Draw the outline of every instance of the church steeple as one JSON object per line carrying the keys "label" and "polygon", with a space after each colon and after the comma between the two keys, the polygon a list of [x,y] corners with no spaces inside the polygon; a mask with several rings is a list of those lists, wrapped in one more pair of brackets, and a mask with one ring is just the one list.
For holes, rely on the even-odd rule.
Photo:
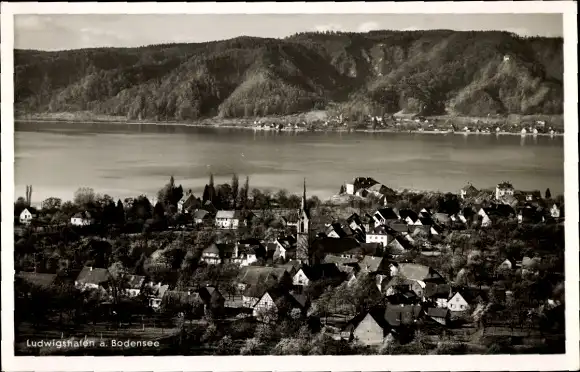
{"label": "church steeple", "polygon": [[304,211],[306,210],[306,179],[304,178],[303,194],[301,202],[301,210]]}

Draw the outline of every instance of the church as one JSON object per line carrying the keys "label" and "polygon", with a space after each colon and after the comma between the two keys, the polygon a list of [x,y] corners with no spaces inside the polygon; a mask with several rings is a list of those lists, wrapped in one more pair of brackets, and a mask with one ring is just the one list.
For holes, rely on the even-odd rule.
{"label": "church", "polygon": [[298,214],[297,241],[297,253],[296,257],[300,262],[305,263],[309,263],[310,230],[311,215],[309,209],[307,205],[306,190],[306,180],[304,180],[304,186],[300,210],[299,208]]}

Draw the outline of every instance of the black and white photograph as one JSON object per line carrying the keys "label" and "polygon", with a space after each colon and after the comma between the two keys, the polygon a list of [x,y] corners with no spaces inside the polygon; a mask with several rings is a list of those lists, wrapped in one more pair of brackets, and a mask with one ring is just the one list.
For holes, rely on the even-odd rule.
{"label": "black and white photograph", "polygon": [[[275,3],[269,3],[269,12],[205,13],[116,13],[114,3],[98,5],[109,12],[82,13],[80,2],[69,14],[53,2],[53,13],[2,3],[2,288],[11,287],[11,313],[2,305],[2,323],[9,322],[13,340],[8,347],[15,357],[103,356],[452,356],[577,355],[579,350],[570,350],[570,323],[578,334],[578,152],[568,145],[578,139],[578,117],[568,116],[569,98],[577,103],[577,75],[565,75],[566,12],[453,13],[452,3],[441,3],[441,13],[401,12],[350,13],[312,12],[277,13]],[[577,7],[559,3],[576,17]],[[568,96],[570,80],[576,95]]]}

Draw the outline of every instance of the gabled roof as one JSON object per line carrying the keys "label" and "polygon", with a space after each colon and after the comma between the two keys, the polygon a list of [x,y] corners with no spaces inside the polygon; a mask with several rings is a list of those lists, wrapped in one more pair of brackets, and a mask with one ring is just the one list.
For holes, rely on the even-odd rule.
{"label": "gabled roof", "polygon": [[408,279],[415,280],[419,280],[423,281],[427,279],[431,279],[442,278],[442,276],[434,270],[427,266],[414,263],[398,263],[398,274]]}
{"label": "gabled roof", "polygon": [[383,259],[382,257],[368,256],[364,256],[360,262],[358,264],[360,268],[364,270],[368,270],[370,272],[376,272],[379,268]]}
{"label": "gabled roof", "polygon": [[287,275],[286,269],[282,267],[251,266],[246,266],[241,269],[239,274],[237,278],[238,282],[243,283],[249,285],[256,285],[262,283],[266,283],[269,279],[273,279],[278,282],[281,281],[284,276]]}
{"label": "gabled roof", "polygon": [[94,284],[99,285],[107,282],[110,278],[110,274],[107,269],[101,268],[93,268],[84,266],[77,278],[76,281],[80,283],[90,284]]}
{"label": "gabled roof", "polygon": [[403,233],[407,233],[409,230],[409,225],[401,221],[394,221],[388,225],[388,229],[392,229],[394,232]]}
{"label": "gabled roof", "polygon": [[467,184],[469,185],[464,186],[461,190],[467,193],[476,193],[479,191],[471,184]]}
{"label": "gabled roof", "polygon": [[207,304],[217,304],[222,301],[225,300],[221,293],[215,287],[211,286],[208,286],[200,288],[198,292],[201,299]]}
{"label": "gabled roof", "polygon": [[219,255],[220,253],[220,251],[216,243],[213,243],[203,250],[202,254],[212,254]]}
{"label": "gabled roof", "polygon": [[234,210],[219,210],[218,212],[217,210],[216,218],[233,219],[239,219],[241,216],[240,211]]}
{"label": "gabled roof", "polygon": [[440,318],[446,318],[449,314],[449,310],[446,308],[441,308],[435,307],[433,308],[429,308],[426,310],[426,314],[431,317]]}
{"label": "gabled roof", "polygon": [[393,305],[387,304],[385,312],[385,318],[389,325],[393,327],[404,325],[413,324],[414,322],[419,316],[421,312],[421,305]]}
{"label": "gabled roof", "polygon": [[342,253],[360,246],[359,242],[356,241],[356,239],[348,237],[349,238],[319,238],[313,241],[312,246],[312,251],[315,252],[320,250],[325,253]]}
{"label": "gabled roof", "polygon": [[20,272],[15,274],[15,277],[35,286],[44,287],[51,286],[55,282],[57,278],[56,274],[41,273],[31,272]]}
{"label": "gabled roof", "polygon": [[499,188],[508,189],[513,189],[513,185],[510,183],[505,181],[500,183],[496,186]]}
{"label": "gabled roof", "polygon": [[74,214],[72,218],[90,219],[92,219],[91,213],[87,211],[83,212],[79,212],[75,214]]}
{"label": "gabled roof", "polygon": [[305,308],[307,302],[305,297],[296,294],[292,294],[284,289],[278,288],[271,288],[266,290],[262,296],[262,297],[267,293],[271,297],[275,304],[279,306],[283,302],[289,303],[291,307],[303,309]]}
{"label": "gabled roof", "polygon": [[378,211],[374,214],[379,214],[382,219],[389,220],[397,220],[400,218],[399,217],[395,211],[394,212],[393,208],[384,208],[377,210]]}
{"label": "gabled roof", "polygon": [[418,214],[414,211],[410,209],[406,208],[405,209],[401,209],[399,212],[399,215],[403,220],[407,218],[408,216],[413,222],[416,221],[418,218]]}
{"label": "gabled roof", "polygon": [[375,322],[383,329],[383,336],[390,330],[390,326],[388,322],[385,317],[385,306],[377,306],[372,308],[367,311],[360,313],[350,320],[345,326],[345,330],[352,330],[356,329],[359,325],[366,317],[370,315]]}
{"label": "gabled roof", "polygon": [[325,263],[332,264],[334,264],[338,266],[341,265],[345,265],[351,263],[356,263],[357,259],[353,258],[349,258],[337,256],[336,255],[328,254],[330,255],[326,255],[324,259]]}
{"label": "gabled roof", "polygon": [[428,282],[426,282],[426,286],[424,292],[425,297],[430,298],[443,298],[447,299],[449,296],[451,289],[451,287],[447,284],[440,284]]}
{"label": "gabled roof", "polygon": [[327,279],[340,278],[342,275],[342,273],[335,264],[317,264],[312,266],[304,265],[301,269],[302,271],[309,280],[314,281],[323,279]]}
{"label": "gabled roof", "polygon": [[209,214],[209,212],[205,210],[201,209],[195,211],[193,215],[194,219],[202,219],[206,218]]}

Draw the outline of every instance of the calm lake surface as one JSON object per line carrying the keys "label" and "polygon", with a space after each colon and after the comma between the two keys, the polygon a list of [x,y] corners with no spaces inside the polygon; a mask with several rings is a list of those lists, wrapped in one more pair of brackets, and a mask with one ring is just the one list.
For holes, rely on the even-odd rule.
{"label": "calm lake surface", "polygon": [[75,190],[82,186],[92,187],[96,192],[119,198],[132,197],[142,194],[153,195],[174,175],[177,183],[199,195],[213,171],[216,184],[230,181],[233,172],[239,173],[241,184],[247,174],[250,178],[250,187],[276,190],[282,188],[298,194],[306,176],[309,194],[325,198],[337,193],[342,183],[349,182],[356,176],[370,176],[394,189],[442,190],[456,192],[469,181],[479,188],[491,187],[503,180],[511,181],[517,189],[538,189],[542,191],[549,187],[554,195],[564,192],[564,154],[563,137],[532,137],[484,135],[443,135],[392,133],[277,133],[260,131],[172,126],[65,123],[15,123],[15,198],[25,194],[25,185],[33,185],[32,202],[37,203],[52,195],[70,201]]}

